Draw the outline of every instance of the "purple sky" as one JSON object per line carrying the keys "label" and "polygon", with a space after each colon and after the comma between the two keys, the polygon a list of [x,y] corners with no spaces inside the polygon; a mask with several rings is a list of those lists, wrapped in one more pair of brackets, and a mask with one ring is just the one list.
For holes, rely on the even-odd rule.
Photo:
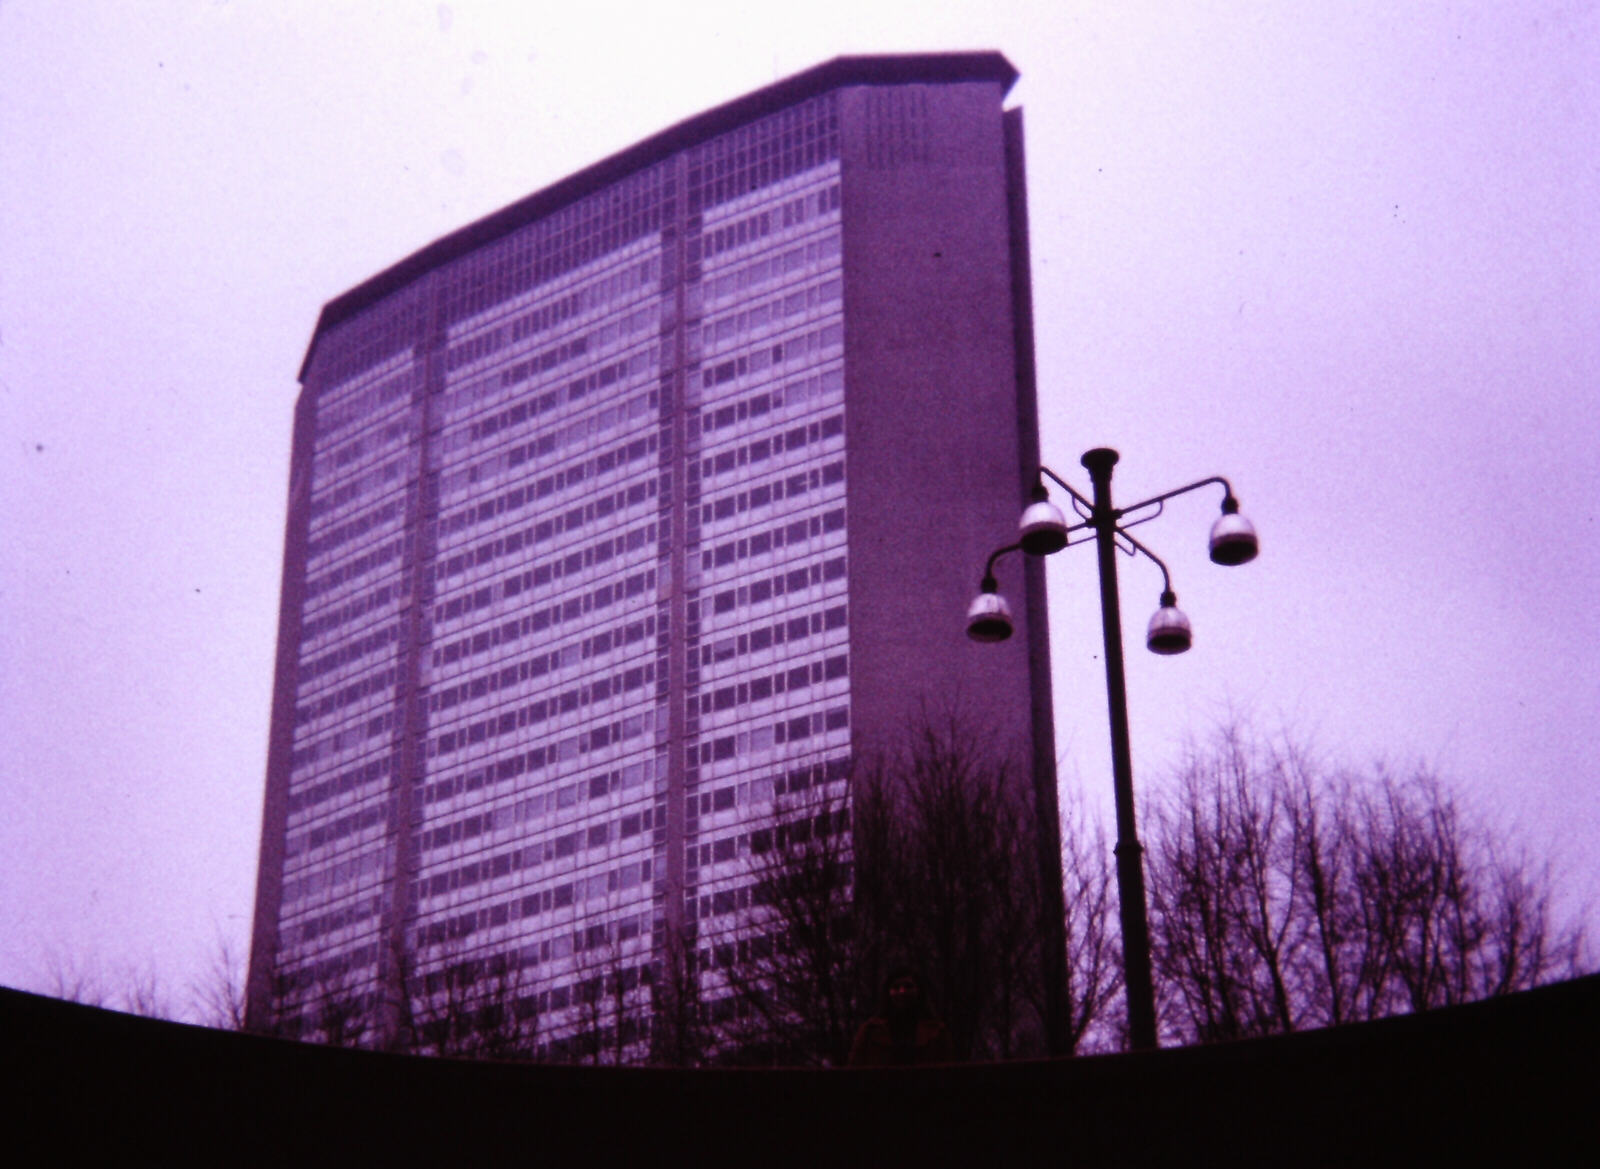
{"label": "purple sky", "polygon": [[[1212,497],[1181,501],[1139,535],[1167,558],[1197,638],[1188,656],[1158,660],[1138,646],[1160,582],[1145,563],[1121,562],[1135,768],[1141,790],[1157,787],[1186,741],[1233,713],[1291,730],[1333,760],[1434,764],[1560,868],[1576,902],[1600,894],[1600,774],[1593,745],[1599,694],[1600,487],[1600,10],[1589,4],[808,3],[769,10],[740,4],[1,3],[0,22],[0,984],[49,988],[51,961],[117,973],[148,967],[180,997],[222,935],[243,944],[254,887],[294,377],[321,304],[429,241],[686,116],[841,53],[999,48],[1023,73],[1011,100],[1026,107],[1044,457],[1085,489],[1078,454],[1102,443],[1122,450],[1117,495],[1126,502],[1212,473],[1229,475],[1262,536],[1262,559],[1235,572],[1205,562]],[[1110,789],[1093,554],[1077,548],[1050,563],[1062,786],[1103,807]]]}

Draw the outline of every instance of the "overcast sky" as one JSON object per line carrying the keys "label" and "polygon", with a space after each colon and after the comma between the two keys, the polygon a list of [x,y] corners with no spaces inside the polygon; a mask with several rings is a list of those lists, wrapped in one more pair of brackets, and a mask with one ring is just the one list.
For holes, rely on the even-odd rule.
{"label": "overcast sky", "polygon": [[[1167,558],[1196,637],[1188,656],[1156,659],[1139,645],[1160,581],[1146,563],[1121,563],[1137,786],[1156,790],[1186,741],[1234,714],[1292,732],[1333,761],[1435,766],[1558,867],[1576,899],[1600,893],[1600,774],[1593,745],[1600,702],[1600,453],[1600,7],[1584,3],[838,3],[107,3],[0,0],[0,984],[49,989],[51,965],[153,970],[179,995],[223,936],[242,946],[252,911],[295,375],[321,304],[437,237],[698,111],[842,53],[998,48],[1022,71],[1009,103],[1025,107],[1044,459],[1087,489],[1077,456],[1093,445],[1117,446],[1123,502],[1219,472],[1231,478],[1263,541],[1258,562],[1229,572],[1205,561],[1214,498],[1181,501],[1139,535]],[[1110,790],[1093,553],[1075,548],[1049,565],[1061,783],[1101,808]]]}

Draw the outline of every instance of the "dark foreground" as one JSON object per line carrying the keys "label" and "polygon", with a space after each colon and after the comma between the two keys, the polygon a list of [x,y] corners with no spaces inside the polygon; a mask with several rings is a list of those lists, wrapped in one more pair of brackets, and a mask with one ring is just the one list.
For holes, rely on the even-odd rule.
{"label": "dark foreground", "polygon": [[1451,1158],[1588,1163],[1596,1146],[1594,1112],[1600,1082],[1600,975],[1484,1003],[1378,1022],[1231,1045],[1015,1064],[879,1071],[685,1071],[472,1064],[317,1047],[143,1019],[0,989],[0,1051],[12,1086],[1,1098],[13,1147],[38,1149],[49,1164],[85,1154],[135,1162],[161,1157],[233,1164],[428,1162],[543,1163],[574,1153],[598,1165],[638,1157],[700,1165],[1024,1163],[1075,1165],[1158,1163],[1428,1164]]}

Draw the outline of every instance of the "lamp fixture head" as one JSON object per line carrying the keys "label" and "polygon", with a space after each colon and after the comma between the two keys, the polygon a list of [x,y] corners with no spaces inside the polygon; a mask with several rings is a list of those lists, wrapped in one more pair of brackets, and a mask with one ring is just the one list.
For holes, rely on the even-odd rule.
{"label": "lamp fixture head", "polygon": [[983,643],[1002,642],[1010,637],[1014,629],[1013,619],[1008,605],[1003,596],[999,595],[994,577],[986,577],[982,585],[982,589],[969,607],[967,615],[967,634],[972,640]]}
{"label": "lamp fixture head", "polygon": [[1175,655],[1186,651],[1192,646],[1192,630],[1188,618],[1176,605],[1176,595],[1171,590],[1162,593],[1158,610],[1151,618],[1147,631],[1147,647],[1151,652],[1163,655]]}
{"label": "lamp fixture head", "polygon": [[1254,559],[1259,551],[1259,541],[1253,525],[1239,512],[1237,500],[1230,495],[1223,502],[1221,515],[1211,528],[1209,539],[1209,555],[1212,562],[1226,566],[1241,565]]}
{"label": "lamp fixture head", "polygon": [[1062,510],[1050,502],[1045,488],[1041,482],[1032,491],[1032,502],[1023,512],[1020,522],[1020,544],[1026,555],[1045,556],[1061,550],[1068,543],[1068,525]]}

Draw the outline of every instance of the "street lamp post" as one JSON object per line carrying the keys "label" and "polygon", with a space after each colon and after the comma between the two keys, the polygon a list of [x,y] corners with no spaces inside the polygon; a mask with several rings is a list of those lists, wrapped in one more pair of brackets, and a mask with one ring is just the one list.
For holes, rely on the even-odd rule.
{"label": "street lamp post", "polygon": [[[1041,557],[1088,539],[1073,540],[1073,532],[1092,531],[1097,547],[1117,830],[1116,855],[1125,988],[1131,1044],[1137,1050],[1157,1047],[1153,985],[1141,847],[1136,830],[1116,561],[1119,545],[1130,555],[1143,554],[1159,567],[1164,579],[1159,608],[1147,627],[1146,646],[1153,652],[1170,655],[1187,651],[1193,639],[1189,621],[1178,608],[1166,564],[1126,530],[1160,515],[1167,500],[1214,483],[1223,487],[1222,513],[1210,532],[1209,553],[1213,562],[1231,567],[1254,559],[1260,546],[1252,525],[1241,515],[1230,484],[1220,477],[1207,478],[1118,510],[1112,503],[1111,478],[1119,453],[1109,448],[1094,448],[1081,457],[1093,485],[1093,499],[1087,499],[1047,467],[1041,466],[1032,499],[1021,520],[1019,542],[999,549],[989,557],[979,595],[968,612],[968,636],[983,643],[1004,640],[1013,632],[1010,611],[998,588],[993,568],[1000,557],[1014,550]],[[1050,499],[1043,481],[1047,476],[1067,492],[1083,522],[1071,525]]]}

